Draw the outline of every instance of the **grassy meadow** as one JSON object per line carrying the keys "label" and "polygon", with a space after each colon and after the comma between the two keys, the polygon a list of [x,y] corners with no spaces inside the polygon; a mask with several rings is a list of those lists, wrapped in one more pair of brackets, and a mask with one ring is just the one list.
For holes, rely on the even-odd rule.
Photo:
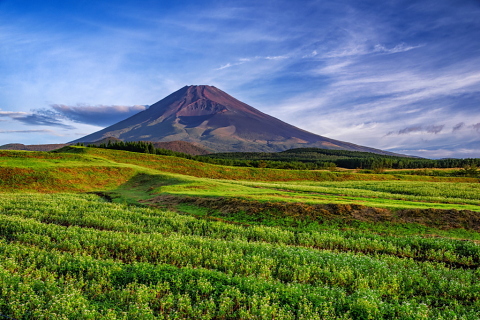
{"label": "grassy meadow", "polygon": [[398,171],[380,174],[360,173],[353,170],[289,170],[220,166],[181,158],[93,148],[70,147],[54,152],[0,151],[0,318],[23,319],[480,319],[480,187],[479,178],[409,174]]}

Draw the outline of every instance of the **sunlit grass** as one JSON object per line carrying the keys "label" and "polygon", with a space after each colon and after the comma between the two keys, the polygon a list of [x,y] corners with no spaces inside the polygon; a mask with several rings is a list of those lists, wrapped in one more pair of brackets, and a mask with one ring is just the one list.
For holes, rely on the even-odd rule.
{"label": "sunlit grass", "polygon": [[[466,209],[479,212],[480,190],[478,179],[366,174],[344,172],[283,170],[216,166],[178,158],[109,150],[70,148],[68,153],[0,152],[0,314],[19,319],[299,319],[477,319],[480,315],[479,273],[480,257],[479,234],[472,229],[439,225],[434,224],[373,222],[346,216],[357,204],[369,207],[393,209]],[[235,207],[227,213],[185,203],[176,206],[181,213],[146,207],[147,202],[163,196],[196,200],[233,200],[258,208],[253,214]],[[347,204],[335,218],[311,211],[308,204]],[[97,192],[112,198],[113,204],[95,195],[84,192]],[[294,202],[291,213],[277,209]],[[374,209],[394,217],[399,211]],[[302,205],[308,214],[302,216],[296,209]]]}
{"label": "sunlit grass", "polygon": [[[311,186],[307,181],[300,184],[291,183],[270,183],[198,179],[192,182],[159,187],[154,191],[161,193],[195,196],[224,197],[233,197],[263,201],[275,201],[298,202],[315,204],[324,203],[338,203],[343,204],[352,203],[381,208],[393,208],[397,209],[420,208],[454,209],[480,211],[480,203],[478,199],[480,192],[477,185],[465,184],[460,187],[456,184],[448,183],[441,184],[424,182],[420,183],[399,181],[397,182],[311,182]],[[454,195],[465,194],[465,198],[445,197],[437,195],[441,193]],[[373,191],[377,189],[386,191]],[[407,190],[411,193],[405,194]],[[362,189],[364,183],[366,187]]]}
{"label": "sunlit grass", "polygon": [[0,182],[3,192],[12,191],[39,191],[44,192],[87,191],[111,191],[119,198],[130,203],[151,197],[156,193],[180,195],[220,197],[236,197],[261,201],[274,201],[316,203],[352,203],[375,207],[396,209],[409,208],[430,208],[480,211],[480,186],[478,179],[466,178],[444,178],[406,175],[366,174],[343,172],[286,170],[230,167],[206,164],[174,157],[143,154],[123,151],[78,147],[65,149],[70,153],[58,153],[11,151],[3,151],[0,155]]}

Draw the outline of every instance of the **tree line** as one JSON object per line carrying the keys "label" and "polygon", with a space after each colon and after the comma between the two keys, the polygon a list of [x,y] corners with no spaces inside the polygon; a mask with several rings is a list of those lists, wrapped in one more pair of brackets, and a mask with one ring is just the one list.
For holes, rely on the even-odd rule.
{"label": "tree line", "polygon": [[453,158],[435,160],[422,158],[382,155],[364,152],[341,150],[334,150],[315,148],[305,148],[293,149],[276,153],[248,152],[217,153],[206,155],[192,155],[180,152],[155,147],[151,142],[139,141],[124,141],[110,142],[97,145],[88,143],[87,147],[94,147],[169,156],[173,156],[207,163],[230,166],[304,170],[332,169],[339,167],[350,169],[364,169],[378,171],[385,169],[408,169],[431,168],[464,168],[465,174],[470,175],[477,172],[477,168],[480,164],[480,158],[459,159]]}

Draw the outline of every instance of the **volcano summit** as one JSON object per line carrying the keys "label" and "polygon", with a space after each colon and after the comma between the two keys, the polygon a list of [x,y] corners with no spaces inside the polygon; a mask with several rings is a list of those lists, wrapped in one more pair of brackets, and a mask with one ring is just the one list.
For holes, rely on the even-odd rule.
{"label": "volcano summit", "polygon": [[216,87],[204,85],[197,86],[186,86],[152,105],[148,109],[104,129],[74,141],[72,143],[96,141],[108,137],[113,137],[126,141],[173,141],[178,140],[199,143],[215,152],[233,152],[237,151],[246,152],[273,152],[302,147],[316,147],[320,148],[370,152],[381,154],[393,154],[388,152],[331,139],[305,131],[264,113],[234,98]]}

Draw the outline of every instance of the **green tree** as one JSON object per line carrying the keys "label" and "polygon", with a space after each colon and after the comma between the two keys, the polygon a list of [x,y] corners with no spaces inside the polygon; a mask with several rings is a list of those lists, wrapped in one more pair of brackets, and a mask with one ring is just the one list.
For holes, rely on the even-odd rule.
{"label": "green tree", "polygon": [[478,175],[479,174],[477,165],[473,164],[469,165],[465,165],[460,171],[461,174],[466,176],[473,177],[477,177]]}

